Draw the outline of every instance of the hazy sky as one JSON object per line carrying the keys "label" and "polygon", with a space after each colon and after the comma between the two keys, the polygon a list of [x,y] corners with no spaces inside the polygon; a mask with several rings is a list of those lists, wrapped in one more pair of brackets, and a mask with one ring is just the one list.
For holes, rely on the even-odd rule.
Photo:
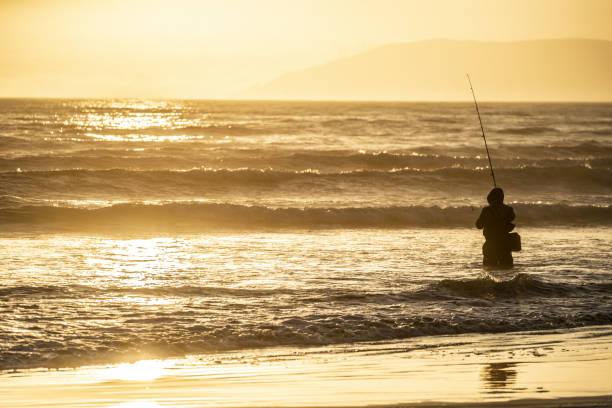
{"label": "hazy sky", "polygon": [[0,61],[0,96],[111,96],[217,98],[230,97],[240,90],[271,79],[286,71],[303,68],[369,49],[382,44],[437,38],[510,41],[527,39],[576,37],[612,40],[612,1],[608,0],[371,0],[170,0],[0,0],[0,45],[3,55]]}

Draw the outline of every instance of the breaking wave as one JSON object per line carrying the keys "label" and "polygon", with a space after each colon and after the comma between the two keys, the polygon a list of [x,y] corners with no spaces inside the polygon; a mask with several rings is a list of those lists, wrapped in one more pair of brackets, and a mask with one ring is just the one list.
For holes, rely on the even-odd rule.
{"label": "breaking wave", "polygon": [[32,286],[27,285],[0,287],[0,300],[8,300],[14,298],[39,296],[46,298],[77,298],[85,296],[109,296],[124,295],[186,297],[260,298],[282,296],[290,296],[298,302],[333,302],[356,303],[389,304],[400,302],[449,300],[455,298],[473,298],[491,300],[491,301],[534,296],[539,297],[558,297],[583,296],[591,294],[607,294],[612,288],[612,283],[604,282],[591,285],[547,282],[527,273],[518,273],[510,280],[501,280],[487,275],[473,279],[446,279],[428,284],[415,290],[398,292],[370,292],[366,290],[335,289],[325,288],[310,288],[306,291],[298,289],[284,288],[264,289],[238,288],[219,286],[194,286],[190,285],[178,286],[126,287],[117,286],[101,287],[82,285],[56,286],[58,285]]}
{"label": "breaking wave", "polygon": [[[446,168],[430,171],[406,168],[385,171],[373,170],[362,170],[333,173],[321,173],[313,170],[295,171],[284,171],[249,169],[201,169],[185,171],[154,170],[150,171],[137,171],[118,169],[106,170],[17,171],[0,173],[0,182],[4,187],[5,194],[12,190],[14,195],[37,195],[54,192],[63,193],[69,188],[75,194],[80,191],[88,193],[141,194],[164,191],[180,196],[184,193],[200,195],[207,188],[221,188],[230,192],[235,186],[253,189],[267,187],[298,186],[314,191],[321,186],[340,185],[392,185],[394,189],[406,186],[421,186],[425,188],[437,185],[439,189],[447,190],[454,185],[473,185],[474,181],[486,180],[489,170],[483,167],[474,169]],[[603,194],[612,189],[612,170],[605,168],[591,168],[583,166],[567,167],[529,167],[510,169],[497,169],[498,180],[504,180],[504,186],[541,189],[554,184],[556,189],[565,188],[569,191],[589,191]]]}
{"label": "breaking wave", "polygon": [[559,283],[544,282],[531,275],[524,273],[519,273],[512,279],[507,281],[494,279],[490,276],[475,279],[467,280],[445,279],[433,285],[433,290],[444,292],[453,295],[471,298],[494,299],[500,299],[535,296],[542,297],[555,297],[570,296],[577,293],[581,294],[592,291],[597,292],[604,292],[612,288],[612,284],[601,284],[588,288],[582,285],[581,286]]}
{"label": "breaking wave", "polygon": [[[34,225],[70,229],[102,229],[203,230],[210,228],[248,229],[269,228],[383,228],[428,227],[442,228],[453,227],[471,227],[478,213],[474,207],[467,206],[446,208],[421,206],[344,208],[273,208],[261,206],[249,206],[230,204],[196,204],[172,203],[159,205],[139,204],[118,204],[113,206],[93,209],[47,206],[28,206],[0,209],[0,224],[5,226]],[[568,225],[612,225],[612,206],[573,206],[563,205],[513,204],[518,217],[517,223],[522,226]]]}
{"label": "breaking wave", "polygon": [[[505,311],[503,305],[526,297],[553,298],[589,297],[597,301],[605,300],[612,284],[579,285],[546,282],[521,272],[509,281],[497,281],[489,277],[462,280],[450,279],[430,283],[414,290],[398,293],[381,293],[339,289],[330,291],[321,289],[274,291],[188,286],[164,288],[102,288],[76,285],[64,288],[53,286],[38,287],[20,286],[0,288],[0,299],[30,315],[29,321],[33,323],[46,318],[42,313],[45,306],[38,306],[37,297],[93,298],[110,301],[120,295],[179,297],[188,302],[188,306],[168,309],[143,310],[117,304],[120,314],[107,314],[105,309],[87,310],[96,321],[105,320],[105,325],[90,324],[87,315],[76,329],[83,340],[73,342],[57,337],[43,339],[24,337],[14,346],[0,351],[0,370],[39,367],[63,367],[124,361],[136,358],[164,357],[264,347],[293,346],[316,346],[357,342],[404,339],[422,336],[482,332],[505,332],[575,327],[612,323],[612,314],[608,307],[598,311],[584,307],[561,313],[555,310],[535,310]],[[244,298],[250,306],[253,301],[282,308],[300,306],[302,311],[272,319],[254,317],[248,320],[237,318],[244,313],[244,304],[232,301],[233,297]],[[473,306],[475,302],[485,310],[481,315],[452,313],[459,305]],[[308,303],[319,302],[341,306],[333,310],[308,313]],[[223,313],[213,313],[207,299],[221,297],[226,299]],[[443,302],[452,303],[451,311],[442,313],[438,310]],[[11,302],[24,296],[32,297],[29,305]],[[497,314],[486,312],[497,303],[502,307]],[[159,329],[172,322],[172,331]],[[431,304],[435,313],[428,309],[426,304]],[[417,303],[419,310],[410,312]]]}
{"label": "breaking wave", "polygon": [[[252,152],[251,156],[245,156],[244,151],[219,157],[218,152],[208,153],[196,152],[192,154],[186,152],[177,157],[169,152],[161,151],[157,154],[143,154],[121,150],[102,149],[98,151],[80,152],[56,155],[45,154],[14,157],[0,157],[0,171],[11,172],[18,168],[24,171],[65,171],[83,169],[94,170],[129,169],[144,170],[188,170],[204,166],[218,170],[236,168],[247,168],[255,170],[274,169],[278,171],[300,171],[312,169],[325,173],[362,170],[389,170],[401,168],[428,170],[436,170],[446,168],[474,169],[485,165],[485,158],[473,156],[452,156],[436,154],[411,153],[371,152],[356,153],[352,152],[328,152],[324,151],[302,152],[287,154],[266,155],[258,151]],[[612,169],[612,151],[609,157],[542,158],[534,159],[517,157],[513,158],[497,158],[495,162],[496,168],[519,168],[530,167],[534,168],[581,167]]]}
{"label": "breaking wave", "polygon": [[559,131],[558,129],[551,127],[535,126],[530,127],[526,127],[506,128],[498,130],[497,129],[497,133],[506,134],[526,135],[535,134],[554,133],[558,133]]}

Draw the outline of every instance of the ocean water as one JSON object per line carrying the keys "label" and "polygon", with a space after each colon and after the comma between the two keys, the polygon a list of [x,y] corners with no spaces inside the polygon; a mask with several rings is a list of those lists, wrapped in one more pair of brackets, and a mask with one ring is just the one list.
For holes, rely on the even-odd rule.
{"label": "ocean water", "polygon": [[482,104],[481,110],[498,183],[517,214],[517,230],[523,237],[523,251],[516,254],[513,270],[484,270],[481,265],[482,233],[473,227],[491,185],[487,159],[472,103],[387,103],[1,99],[0,110],[0,370],[41,367],[60,367],[277,346],[313,346],[392,340],[444,334],[527,331],[612,324],[612,104]]}

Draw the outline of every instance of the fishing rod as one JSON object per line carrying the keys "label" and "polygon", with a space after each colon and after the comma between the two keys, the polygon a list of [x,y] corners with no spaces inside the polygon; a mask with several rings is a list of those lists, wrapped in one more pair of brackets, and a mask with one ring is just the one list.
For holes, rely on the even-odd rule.
{"label": "fishing rod", "polygon": [[476,109],[482,132],[482,136],[484,141],[487,154],[492,178],[493,179],[494,187],[497,187],[493,168],[489,151],[485,135],[485,133],[481,118],[479,111],[479,109],[471,81],[469,74],[466,74],[469,82],[470,87],[473,97],[475,104]]}

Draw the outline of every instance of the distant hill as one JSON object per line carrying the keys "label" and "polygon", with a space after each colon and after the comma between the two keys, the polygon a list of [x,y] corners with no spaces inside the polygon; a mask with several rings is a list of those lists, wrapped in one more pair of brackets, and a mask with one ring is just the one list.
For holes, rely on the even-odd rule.
{"label": "distant hill", "polygon": [[251,88],[240,94],[242,98],[265,99],[368,100],[431,100],[442,101],[467,100],[471,97],[465,74],[470,72],[478,97],[483,100],[498,101],[612,101],[612,41],[575,39],[492,42],[434,40],[386,45],[360,54],[336,60],[329,63],[285,74],[269,82]]}

